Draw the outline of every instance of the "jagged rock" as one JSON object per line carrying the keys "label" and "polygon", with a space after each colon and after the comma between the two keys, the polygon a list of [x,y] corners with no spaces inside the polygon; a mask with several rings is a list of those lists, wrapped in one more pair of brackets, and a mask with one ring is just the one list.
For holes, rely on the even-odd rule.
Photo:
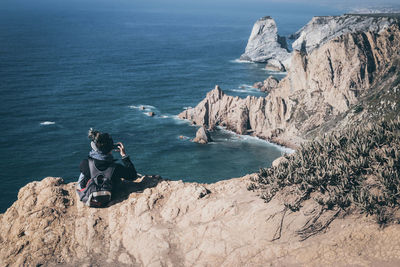
{"label": "jagged rock", "polygon": [[397,19],[392,17],[389,15],[378,16],[358,15],[344,15],[340,16],[319,16],[315,17],[296,33],[292,37],[298,38],[293,42],[292,46],[294,50],[302,51],[310,54],[315,48],[319,47],[333,39],[348,33],[365,32],[373,32],[374,34],[378,34],[383,30],[387,29],[392,24],[396,23]]}
{"label": "jagged rock", "polygon": [[254,88],[260,89],[260,91],[265,92],[269,92],[278,86],[279,82],[280,81],[276,78],[272,76],[270,76],[263,82],[258,82],[253,85]]}
{"label": "jagged rock", "polygon": [[206,128],[205,126],[201,126],[196,133],[196,137],[193,139],[193,143],[194,142],[202,144],[207,144],[208,142],[212,142],[212,139],[209,132]]}
{"label": "jagged rock", "polygon": [[[378,82],[386,79],[390,68],[395,70],[400,64],[394,63],[400,52],[400,23],[394,23],[378,32],[352,32],[337,37],[315,49],[309,54],[299,51],[293,51],[291,67],[287,75],[267,97],[258,97],[249,96],[244,99],[225,95],[219,87],[208,93],[205,99],[196,106],[181,113],[179,117],[193,121],[198,125],[214,126],[221,125],[240,134],[245,134],[249,132],[257,136],[286,146],[295,147],[318,131],[325,131],[341,121],[346,122],[341,116],[367,94],[371,94],[376,90],[381,90]],[[330,122],[329,128],[318,128]],[[370,24],[370,28],[381,28]]]}
{"label": "jagged rock", "polygon": [[265,67],[266,70],[273,71],[280,71],[282,72],[286,71],[290,64],[290,60],[288,60],[285,62],[286,66],[286,68],[280,60],[274,59],[269,59]]}
{"label": "jagged rock", "polygon": [[278,196],[266,204],[255,192],[246,190],[250,178],[255,178],[255,174],[244,177],[207,185],[177,181],[165,181],[149,177],[142,180],[124,185],[125,193],[118,196],[112,205],[102,209],[89,208],[77,199],[74,183],[66,184],[59,178],[47,178],[39,182],[32,182],[21,189],[17,200],[5,213],[0,215],[0,261],[2,266],[120,266],[124,264],[132,266],[263,266],[267,262],[274,266],[293,265],[309,266],[358,265],[397,265],[400,261],[400,226],[396,224],[382,229],[367,217],[356,214],[334,220],[325,232],[302,241],[297,231],[312,219],[318,206],[311,200],[306,201],[299,211],[287,212],[282,198],[288,198],[291,194]]}
{"label": "jagged rock", "polygon": [[286,39],[277,34],[277,27],[275,21],[270,17],[264,17],[256,21],[254,25],[246,47],[245,52],[239,59],[256,62],[267,63],[267,68],[271,70],[285,71],[288,67],[290,63],[290,54],[287,49]]}
{"label": "jagged rock", "polygon": [[257,82],[253,84],[253,88],[261,89],[263,85],[263,82]]}
{"label": "jagged rock", "polygon": [[270,76],[263,82],[263,86],[260,89],[260,90],[265,92],[269,92],[277,87],[279,83],[279,80],[276,78],[272,76]]}

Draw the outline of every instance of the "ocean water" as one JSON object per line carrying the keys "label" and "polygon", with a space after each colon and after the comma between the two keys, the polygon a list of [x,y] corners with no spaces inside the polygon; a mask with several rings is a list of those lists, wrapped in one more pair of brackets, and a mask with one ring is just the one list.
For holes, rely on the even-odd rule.
{"label": "ocean water", "polygon": [[[201,6],[184,7],[181,1],[164,7],[161,2],[146,5],[131,1],[96,2],[92,1],[51,1],[45,2],[5,1],[0,4],[0,124],[2,128],[0,132],[0,212],[4,212],[16,199],[19,188],[29,182],[49,176],[63,177],[67,182],[75,181],[79,174],[79,162],[86,157],[90,149],[87,131],[91,127],[110,133],[116,141],[122,141],[140,174],[158,174],[166,178],[209,183],[258,171],[262,167],[267,167],[286,150],[253,137],[239,136],[221,129],[213,134],[214,142],[205,146],[190,142],[198,128],[175,117],[187,106],[196,106],[217,83],[228,94],[244,97],[248,95],[264,95],[251,87],[254,82],[263,80],[271,74],[281,79],[285,74],[265,72],[263,64],[243,63],[237,60],[244,50],[253,24],[259,17],[270,15],[276,19],[280,34],[287,35],[296,31],[315,15],[335,14],[339,11],[313,6],[300,6],[288,7],[282,4],[256,6],[216,5],[211,9]],[[156,117],[150,117],[137,107],[145,105],[146,111],[155,111]]]}

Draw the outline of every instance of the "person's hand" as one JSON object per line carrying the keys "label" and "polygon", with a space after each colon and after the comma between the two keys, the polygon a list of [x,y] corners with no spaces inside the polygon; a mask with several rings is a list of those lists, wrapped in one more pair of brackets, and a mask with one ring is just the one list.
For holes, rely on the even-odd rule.
{"label": "person's hand", "polygon": [[125,157],[126,156],[126,152],[124,146],[121,142],[116,143],[118,144],[119,150],[121,157]]}

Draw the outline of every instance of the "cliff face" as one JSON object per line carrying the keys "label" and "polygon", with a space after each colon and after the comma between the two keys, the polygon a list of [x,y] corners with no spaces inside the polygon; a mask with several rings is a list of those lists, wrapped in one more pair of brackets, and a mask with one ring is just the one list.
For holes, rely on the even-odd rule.
{"label": "cliff face", "polygon": [[265,139],[269,139],[281,144],[291,147],[295,144],[301,142],[302,139],[294,135],[284,140],[276,139],[281,133],[281,125],[285,124],[287,119],[287,115],[290,114],[292,105],[288,105],[286,98],[289,96],[289,90],[285,96],[283,90],[278,96],[272,97],[272,93],[267,97],[259,97],[249,96],[244,99],[227,95],[216,85],[216,88],[208,93],[206,97],[194,108],[187,109],[178,115],[180,119],[186,119],[191,121],[197,125],[204,125],[211,129],[217,126],[223,126],[232,131],[242,134],[251,134]]}
{"label": "cliff face", "polygon": [[267,69],[274,70],[283,71],[287,69],[290,63],[290,54],[287,49],[286,38],[278,35],[275,21],[269,17],[263,17],[257,21],[254,25],[246,47],[245,52],[239,59],[263,63],[267,63]]}
{"label": "cliff face", "polygon": [[301,29],[292,36],[296,39],[292,45],[294,50],[302,51],[307,53],[311,53],[315,49],[335,38],[348,33],[367,32],[379,33],[391,25],[396,23],[396,19],[389,16],[379,16],[357,15],[344,15],[340,16],[319,16],[315,17]]}
{"label": "cliff face", "polygon": [[[197,107],[182,112],[179,117],[210,126],[223,125],[241,134],[248,133],[283,144],[294,147],[307,138],[312,131],[329,121],[336,121],[347,112],[363,97],[377,90],[385,72],[399,55],[400,30],[397,22],[383,28],[378,26],[387,22],[388,18],[383,18],[378,25],[370,25],[368,29],[373,28],[377,31],[355,32],[350,32],[334,38],[308,53],[295,50],[292,54],[291,67],[288,74],[270,94],[266,97],[241,99],[227,96],[219,90],[212,91]],[[347,16],[342,19],[346,20]]]}
{"label": "cliff face", "polygon": [[[276,265],[376,265],[383,262],[390,265],[400,263],[400,229],[396,224],[381,230],[373,221],[363,218],[349,216],[344,219],[337,219],[330,224],[330,228],[321,236],[312,236],[304,241],[297,234],[315,214],[316,205],[308,201],[298,212],[287,212],[283,202],[290,194],[284,193],[266,204],[253,192],[246,190],[250,176],[209,185],[173,181],[163,181],[148,177],[140,182],[124,185],[126,192],[118,197],[110,207],[99,209],[88,208],[78,201],[74,189],[74,184],[64,184],[61,178],[47,178],[40,182],[32,182],[20,190],[17,201],[0,218],[0,261],[2,266],[147,266],[261,266],[266,262]],[[318,220],[327,223],[332,213]]]}

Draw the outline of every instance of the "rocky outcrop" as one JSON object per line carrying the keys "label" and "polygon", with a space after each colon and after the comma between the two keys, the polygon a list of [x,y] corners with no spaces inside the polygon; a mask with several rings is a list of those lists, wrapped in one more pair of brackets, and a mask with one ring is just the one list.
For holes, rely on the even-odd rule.
{"label": "rocky outcrop", "polygon": [[187,109],[178,115],[180,119],[187,119],[197,125],[204,125],[210,128],[215,128],[215,126],[222,126],[239,134],[250,134],[255,135],[261,138],[272,140],[277,143],[283,144],[290,147],[294,144],[302,141],[293,135],[294,139],[281,140],[275,139],[280,133],[280,126],[287,120],[286,116],[291,112],[287,110],[287,104],[283,98],[275,96],[274,91],[270,93],[267,97],[259,97],[249,96],[244,99],[227,95],[222,91],[220,87],[216,86],[214,90],[210,91],[204,99],[194,108]]}
{"label": "rocky outcrop", "polygon": [[193,139],[193,143],[194,142],[202,144],[207,144],[208,142],[212,142],[212,139],[209,132],[206,128],[205,126],[201,126],[196,133],[196,137]]}
{"label": "rocky outcrop", "polygon": [[88,208],[77,199],[73,183],[65,184],[61,178],[47,178],[42,181],[30,183],[20,190],[17,201],[0,217],[0,261],[2,266],[204,266],[262,266],[267,262],[273,265],[341,266],[348,265],[395,265],[400,263],[400,225],[392,225],[382,229],[368,217],[352,215],[334,220],[323,234],[312,236],[303,241],[297,233],[319,210],[310,200],[297,212],[288,211],[280,199],[285,198],[284,194],[267,203],[246,188],[250,176],[207,185],[177,181],[154,180],[149,176],[138,182],[124,185],[125,193],[118,196],[110,207],[100,209]]}
{"label": "rocky outcrop", "polygon": [[379,16],[361,15],[344,15],[340,16],[319,16],[315,17],[295,34],[291,38],[296,39],[292,45],[293,49],[307,53],[311,53],[314,49],[319,47],[333,39],[348,33],[367,32],[378,34],[396,22],[397,18],[386,15]]}
{"label": "rocky outcrop", "polygon": [[266,63],[266,68],[275,71],[285,71],[289,67],[290,61],[290,54],[287,49],[287,45],[285,37],[278,36],[276,22],[270,17],[264,17],[256,21],[254,25],[246,47],[245,52],[240,58],[242,60],[246,60],[255,62]]}
{"label": "rocky outcrop", "polygon": [[[370,25],[369,28],[379,28],[379,31],[353,32],[338,36],[309,53],[295,50],[292,54],[292,63],[287,76],[279,82],[278,87],[272,90],[267,97],[249,97],[242,99],[226,95],[219,89],[214,89],[195,108],[187,110],[179,114],[180,118],[191,120],[200,125],[222,125],[240,134],[250,134],[282,144],[295,147],[305,140],[312,137],[311,133],[318,131],[318,127],[328,122],[335,124],[362,98],[379,89],[379,83],[385,79],[384,75],[389,68],[396,70],[400,66],[390,66],[395,59],[399,57],[400,49],[398,45],[400,41],[400,32],[399,23],[395,23],[381,29],[379,25]],[[382,23],[389,20],[382,19]]]}
{"label": "rocky outcrop", "polygon": [[278,86],[279,82],[280,81],[276,78],[272,76],[269,76],[267,79],[262,82],[258,82],[253,85],[254,88],[260,89],[260,91],[265,92],[269,92],[271,91]]}

